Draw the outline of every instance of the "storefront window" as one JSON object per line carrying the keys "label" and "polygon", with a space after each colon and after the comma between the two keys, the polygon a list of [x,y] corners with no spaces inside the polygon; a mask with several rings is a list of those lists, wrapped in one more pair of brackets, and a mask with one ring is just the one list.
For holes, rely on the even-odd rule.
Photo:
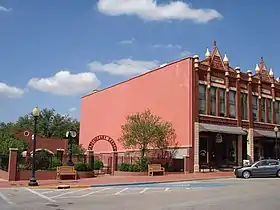
{"label": "storefront window", "polygon": [[234,91],[230,91],[229,94],[229,113],[230,117],[235,118],[236,114],[236,101],[235,96],[236,98],[236,92]]}
{"label": "storefront window", "polygon": [[220,100],[220,116],[224,117],[225,115],[225,90],[223,89],[221,89],[219,90],[220,94],[219,92]]}
{"label": "storefront window", "polygon": [[266,109],[265,102],[265,98],[262,98],[261,101],[261,120],[260,118],[261,122],[266,122]]}
{"label": "storefront window", "polygon": [[210,114],[212,115],[216,115],[216,89],[215,87],[211,87],[210,92],[210,97],[211,105]]}
{"label": "storefront window", "polygon": [[271,99],[267,99],[268,107],[268,120],[267,118],[268,123],[272,123],[272,100]]}
{"label": "storefront window", "polygon": [[241,112],[242,116],[242,120],[248,120],[248,116],[247,101],[247,94],[243,93],[241,93],[241,110],[242,108]]}
{"label": "storefront window", "polygon": [[258,97],[256,96],[252,96],[252,104],[253,118],[254,121],[257,121],[258,117]]}
{"label": "storefront window", "polygon": [[280,124],[280,112],[279,114],[280,110],[280,102],[279,101],[275,101],[275,118],[276,124]]}
{"label": "storefront window", "polygon": [[206,86],[204,85],[199,85],[199,108],[200,106],[199,111],[200,114],[205,114],[206,112]]}

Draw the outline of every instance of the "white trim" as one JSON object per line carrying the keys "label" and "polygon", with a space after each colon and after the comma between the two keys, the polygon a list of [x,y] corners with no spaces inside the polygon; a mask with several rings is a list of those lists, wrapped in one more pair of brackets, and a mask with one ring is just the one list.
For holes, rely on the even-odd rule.
{"label": "white trim", "polygon": [[202,84],[207,85],[207,82],[205,81],[199,80],[199,84]]}
{"label": "white trim", "polygon": [[263,98],[267,98],[272,99],[273,97],[269,95],[263,94],[262,95]]}
{"label": "white trim", "polygon": [[248,90],[245,90],[241,89],[240,91],[241,93],[245,93],[248,94]]}
{"label": "white trim", "polygon": [[234,91],[238,90],[234,87],[229,87],[229,90]]}
{"label": "white trim", "polygon": [[[40,151],[44,150],[52,154],[55,154],[53,152],[47,149],[42,148],[38,148],[34,151],[38,152],[36,151]],[[30,154],[33,154],[33,151],[31,151]]]}
{"label": "white trim", "polygon": [[211,115],[199,114],[201,116],[209,117],[223,119],[236,120],[238,119],[236,118],[234,118],[224,117]]}
{"label": "white trim", "polygon": [[252,95],[256,96],[260,95],[258,93],[254,92],[252,92]]}
{"label": "white trim", "polygon": [[226,89],[226,86],[221,84],[213,83],[211,83],[211,86],[220,88],[225,89]]}

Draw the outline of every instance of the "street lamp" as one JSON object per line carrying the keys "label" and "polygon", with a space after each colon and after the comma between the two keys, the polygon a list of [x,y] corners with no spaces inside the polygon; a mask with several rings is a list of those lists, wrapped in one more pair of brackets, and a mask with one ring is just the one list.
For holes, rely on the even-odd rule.
{"label": "street lamp", "polygon": [[32,166],[32,177],[31,177],[28,185],[31,186],[38,186],[38,182],[37,182],[35,174],[36,170],[35,162],[36,160],[36,142],[37,128],[37,124],[38,118],[40,114],[40,111],[37,106],[32,110],[32,114],[34,118],[34,133],[32,137],[33,143],[33,149]]}
{"label": "street lamp", "polygon": [[278,140],[277,135],[279,130],[277,126],[275,126],[274,129],[276,139],[275,144],[275,152],[276,158],[278,161]]}
{"label": "street lamp", "polygon": [[72,127],[70,130],[66,132],[66,136],[68,139],[68,145],[70,145],[69,149],[69,153],[67,165],[70,166],[74,166],[74,164],[72,160],[72,142],[73,138],[75,138],[77,134]]}

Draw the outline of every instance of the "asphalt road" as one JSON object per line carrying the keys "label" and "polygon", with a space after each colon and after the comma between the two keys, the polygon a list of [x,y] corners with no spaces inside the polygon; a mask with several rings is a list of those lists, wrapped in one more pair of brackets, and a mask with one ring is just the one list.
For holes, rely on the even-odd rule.
{"label": "asphalt road", "polygon": [[251,210],[280,210],[280,179],[272,178],[266,179],[251,179],[247,180],[241,179],[229,179],[193,182],[168,183],[164,184],[136,186],[109,187],[80,189],[57,190],[43,189],[30,189],[24,188],[4,189],[0,189],[0,209],[3,210],[64,210],[90,210],[94,209],[103,210],[147,210],[151,209],[156,210],[238,210],[242,209]]}

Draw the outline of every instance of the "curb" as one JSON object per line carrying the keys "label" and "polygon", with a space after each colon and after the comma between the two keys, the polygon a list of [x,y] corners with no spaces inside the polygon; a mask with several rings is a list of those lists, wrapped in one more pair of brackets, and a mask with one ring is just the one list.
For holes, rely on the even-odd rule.
{"label": "curb", "polygon": [[61,185],[55,185],[43,186],[29,187],[27,188],[36,189],[72,189],[85,188],[89,188],[112,187],[131,186],[147,185],[152,184],[169,183],[173,183],[185,181],[196,181],[211,180],[229,178],[234,178],[234,176],[219,176],[215,177],[211,177],[207,178],[207,177],[202,178],[204,177],[193,179],[183,179],[177,180],[157,181],[140,182],[120,183],[102,184],[98,184],[78,185],[67,185],[69,184]]}
{"label": "curb", "polygon": [[121,183],[103,184],[94,184],[90,186],[93,187],[110,187],[127,186],[132,186],[145,185],[152,184],[169,183],[173,183],[185,181],[196,181],[211,180],[227,178],[233,178],[233,176],[224,176],[222,177],[218,176],[218,177],[200,178],[188,180],[184,179],[177,180],[165,181],[157,181],[143,182],[125,183]]}

